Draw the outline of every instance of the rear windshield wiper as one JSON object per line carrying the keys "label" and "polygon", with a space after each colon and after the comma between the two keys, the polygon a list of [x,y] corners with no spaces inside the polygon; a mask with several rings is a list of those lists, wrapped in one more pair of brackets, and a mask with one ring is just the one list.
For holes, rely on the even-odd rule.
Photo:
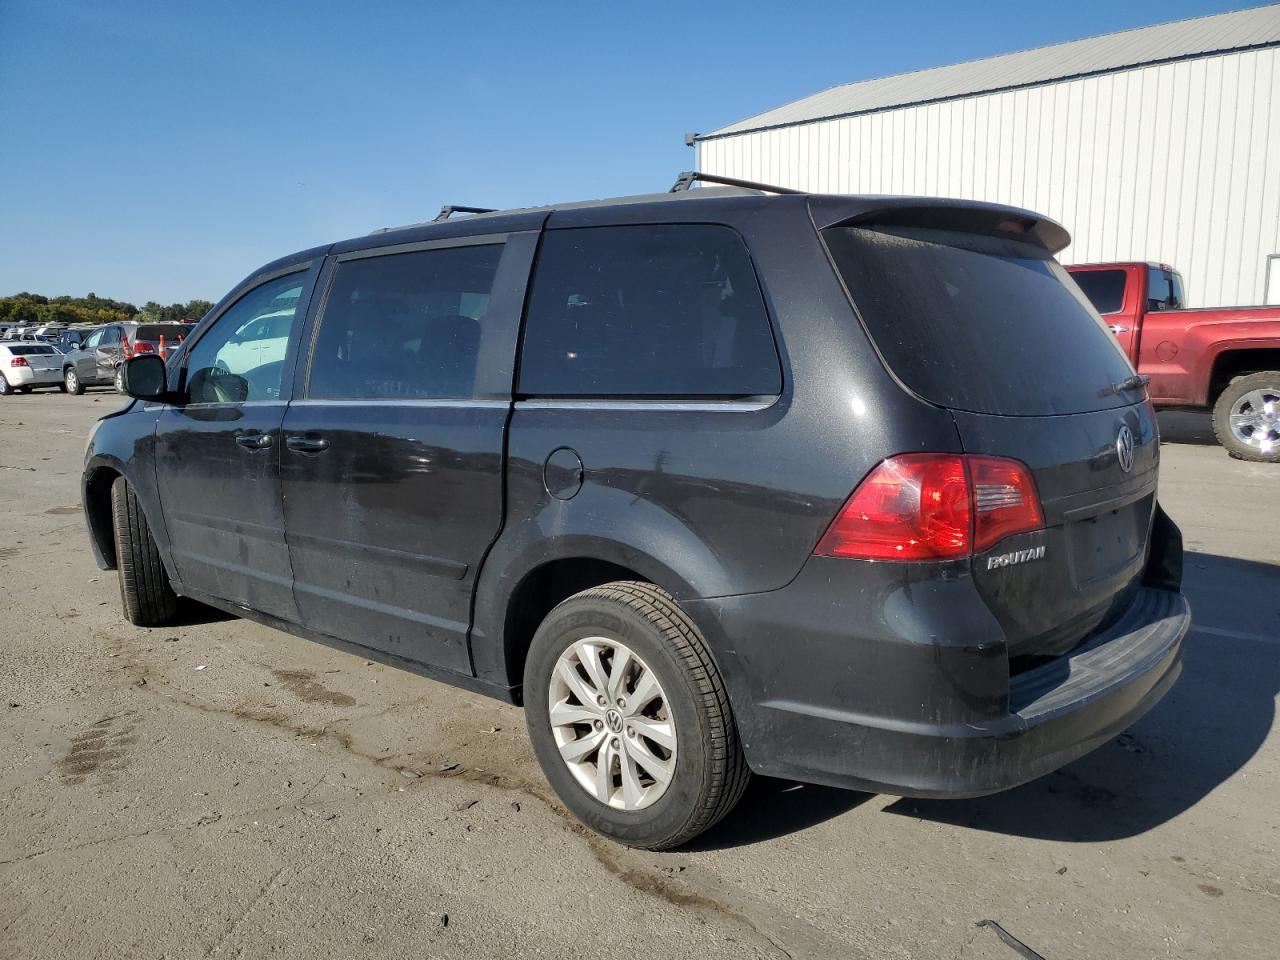
{"label": "rear windshield wiper", "polygon": [[1135,374],[1113,385],[1113,389],[1118,393],[1141,388],[1147,386],[1150,381],[1150,377],[1146,375]]}

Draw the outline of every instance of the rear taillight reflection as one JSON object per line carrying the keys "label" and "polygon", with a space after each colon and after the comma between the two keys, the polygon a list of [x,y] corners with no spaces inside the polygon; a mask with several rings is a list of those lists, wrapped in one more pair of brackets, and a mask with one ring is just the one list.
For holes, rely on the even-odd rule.
{"label": "rear taillight reflection", "polygon": [[1012,459],[953,454],[903,454],[883,461],[862,481],[832,523],[813,552],[820,556],[880,560],[919,561],[962,558],[986,549],[1010,535],[1043,527],[1043,517],[1031,473],[1023,463]]}

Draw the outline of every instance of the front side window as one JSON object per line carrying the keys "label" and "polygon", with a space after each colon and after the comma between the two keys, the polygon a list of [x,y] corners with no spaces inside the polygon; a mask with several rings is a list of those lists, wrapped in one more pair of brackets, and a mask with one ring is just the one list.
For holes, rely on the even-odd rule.
{"label": "front side window", "polygon": [[524,395],[563,397],[719,397],[775,395],[781,391],[780,363],[764,303],[745,245],[735,232],[724,226],[680,224],[579,228],[549,231],[542,240],[525,324],[519,390]]}
{"label": "front side window", "polygon": [[[238,402],[278,400],[281,395],[289,333],[298,318],[297,309],[305,274],[296,273],[263,284],[244,295],[217,320],[213,326],[188,352],[186,364],[186,380],[190,403]],[[282,327],[263,322],[269,320],[282,325],[286,332],[283,337],[271,335]],[[281,311],[280,303],[292,303]]]}
{"label": "front side window", "polygon": [[473,396],[484,320],[503,247],[499,244],[482,244],[360,258],[339,262],[331,283],[312,355],[307,397],[329,399],[465,399]]}
{"label": "front side window", "polygon": [[1089,270],[1070,273],[1072,278],[1082,290],[1099,314],[1115,313],[1122,310],[1126,281],[1126,272],[1122,270]]}
{"label": "front side window", "polygon": [[100,329],[91,334],[84,343],[84,349],[94,349],[101,346],[105,331]]}

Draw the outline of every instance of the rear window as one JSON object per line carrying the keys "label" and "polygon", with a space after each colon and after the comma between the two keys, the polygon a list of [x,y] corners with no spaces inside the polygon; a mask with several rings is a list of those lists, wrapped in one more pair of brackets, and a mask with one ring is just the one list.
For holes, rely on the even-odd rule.
{"label": "rear window", "polygon": [[52,346],[36,345],[12,345],[7,347],[10,354],[16,356],[49,355],[57,352]]}
{"label": "rear window", "polygon": [[560,397],[733,397],[779,394],[781,387],[780,365],[763,299],[744,243],[733,230],[717,225],[647,225],[552,230],[542,240],[526,319],[519,383],[521,394]]}
{"label": "rear window", "polygon": [[1119,312],[1123,307],[1126,279],[1126,272],[1122,270],[1089,270],[1091,271],[1072,272],[1071,276],[1098,312],[1102,314]]}
{"label": "rear window", "polygon": [[942,406],[986,414],[1030,416],[1067,414],[1122,406],[1129,401],[1114,390],[1114,385],[1132,375],[1132,369],[1113,337],[1065,270],[1046,251],[1020,242],[961,233],[904,227],[843,227],[824,231],[834,262],[844,278],[868,332],[889,367],[906,386],[924,399]]}
{"label": "rear window", "polygon": [[194,324],[144,324],[138,326],[134,335],[136,340],[150,342],[158,342],[161,336],[165,337],[166,343],[171,343],[186,337],[194,327]]}

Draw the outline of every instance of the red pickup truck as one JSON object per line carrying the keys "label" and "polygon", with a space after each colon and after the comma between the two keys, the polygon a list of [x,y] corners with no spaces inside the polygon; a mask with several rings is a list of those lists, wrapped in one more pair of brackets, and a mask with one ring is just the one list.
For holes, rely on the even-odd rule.
{"label": "red pickup truck", "polygon": [[1149,394],[1156,406],[1212,410],[1214,431],[1220,443],[1232,456],[1246,460],[1280,463],[1280,307],[1246,307],[1183,309],[1182,277],[1167,265],[1144,263],[1103,263],[1066,267],[1120,342],[1139,373],[1149,377]]}

